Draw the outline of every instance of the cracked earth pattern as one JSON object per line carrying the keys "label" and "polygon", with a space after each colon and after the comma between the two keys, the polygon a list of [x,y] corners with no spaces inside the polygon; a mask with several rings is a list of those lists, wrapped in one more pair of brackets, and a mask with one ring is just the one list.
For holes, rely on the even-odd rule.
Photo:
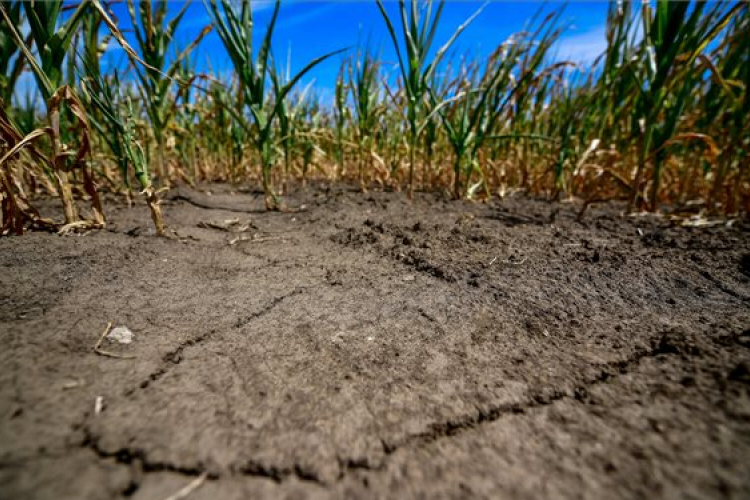
{"label": "cracked earth pattern", "polygon": [[[109,230],[67,237],[38,233],[0,239],[0,499],[112,499],[164,500],[203,473],[208,477],[189,499],[302,498],[750,498],[750,225],[702,229],[678,228],[661,218],[623,218],[614,204],[592,209],[585,220],[577,223],[575,206],[518,198],[482,204],[451,202],[424,193],[411,205],[401,193],[359,193],[322,186],[288,197],[289,204],[307,208],[297,213],[263,213],[261,196],[216,185],[197,191],[179,188],[165,203],[166,220],[180,238],[159,239],[150,235],[147,209],[109,203]],[[135,356],[133,360],[97,356],[92,349],[109,320],[136,332],[133,344],[104,343],[107,350]],[[234,234],[199,223],[232,219],[249,222],[247,232]]]}

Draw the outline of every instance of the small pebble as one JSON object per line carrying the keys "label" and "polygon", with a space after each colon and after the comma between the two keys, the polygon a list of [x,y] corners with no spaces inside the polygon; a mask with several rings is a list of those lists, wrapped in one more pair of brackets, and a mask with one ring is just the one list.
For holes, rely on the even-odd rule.
{"label": "small pebble", "polygon": [[110,340],[115,341],[121,344],[128,344],[132,343],[134,336],[133,332],[126,327],[122,326],[119,326],[112,329],[106,337]]}

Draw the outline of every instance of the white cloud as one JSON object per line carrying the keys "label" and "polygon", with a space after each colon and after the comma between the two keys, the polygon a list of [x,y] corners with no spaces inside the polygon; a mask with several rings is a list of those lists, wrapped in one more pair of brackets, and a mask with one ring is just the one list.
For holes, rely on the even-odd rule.
{"label": "white cloud", "polygon": [[278,26],[288,29],[295,26],[308,22],[313,19],[320,16],[333,9],[336,6],[329,4],[321,4],[323,5],[310,7],[307,11],[288,18],[280,22]]}
{"label": "white cloud", "polygon": [[606,26],[602,25],[583,32],[562,36],[555,47],[557,55],[556,60],[568,60],[586,66],[590,66],[605,51],[607,46],[606,33]]}
{"label": "white cloud", "polygon": [[[201,28],[211,23],[210,17],[204,8],[198,13],[193,14],[192,12],[186,16],[180,26],[182,28]],[[252,13],[256,14],[273,8],[275,4],[275,0],[252,0],[251,4],[252,8]],[[235,2],[230,4],[235,5]]]}

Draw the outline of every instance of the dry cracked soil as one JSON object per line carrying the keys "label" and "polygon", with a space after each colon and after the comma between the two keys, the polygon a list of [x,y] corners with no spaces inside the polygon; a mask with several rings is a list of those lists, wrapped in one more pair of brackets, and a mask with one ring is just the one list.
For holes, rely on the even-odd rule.
{"label": "dry cracked soil", "polygon": [[[476,205],[423,194],[412,204],[400,193],[375,192],[363,195],[346,188],[317,188],[288,197],[288,204],[305,208],[296,213],[263,213],[261,195],[218,185],[172,191],[163,207],[175,238],[154,238],[145,207],[108,203],[109,229],[66,237],[37,232],[0,241],[0,499],[111,499],[164,500],[198,478],[206,478],[188,499],[331,498],[476,498],[511,499],[750,498],[750,224],[694,229],[673,226],[666,218],[621,216],[621,206],[600,205],[578,223],[573,206],[520,197]],[[105,339],[100,348],[128,358],[100,356],[93,349],[109,322],[135,332],[130,345]]]}

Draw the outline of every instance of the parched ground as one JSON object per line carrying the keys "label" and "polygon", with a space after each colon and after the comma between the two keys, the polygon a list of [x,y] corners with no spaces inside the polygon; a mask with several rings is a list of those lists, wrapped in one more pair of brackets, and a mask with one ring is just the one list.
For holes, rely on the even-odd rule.
{"label": "parched ground", "polygon": [[[179,188],[164,205],[166,220],[180,238],[154,238],[146,209],[109,203],[109,230],[64,237],[42,233],[0,239],[0,499],[111,499],[164,500],[207,473],[188,499],[305,498],[696,498],[750,498],[750,224],[698,229],[672,227],[666,219],[621,217],[615,205],[593,209],[582,223],[575,222],[575,206],[518,198],[484,204],[454,203],[426,194],[410,205],[401,194],[319,189],[287,198],[289,204],[307,206],[299,213],[262,213],[259,193],[232,194],[227,187],[210,186],[213,195]],[[93,349],[109,321],[132,329],[136,339],[126,346],[106,339],[101,348],[135,358],[119,359],[97,355]],[[211,225],[237,219],[228,231]]]}

